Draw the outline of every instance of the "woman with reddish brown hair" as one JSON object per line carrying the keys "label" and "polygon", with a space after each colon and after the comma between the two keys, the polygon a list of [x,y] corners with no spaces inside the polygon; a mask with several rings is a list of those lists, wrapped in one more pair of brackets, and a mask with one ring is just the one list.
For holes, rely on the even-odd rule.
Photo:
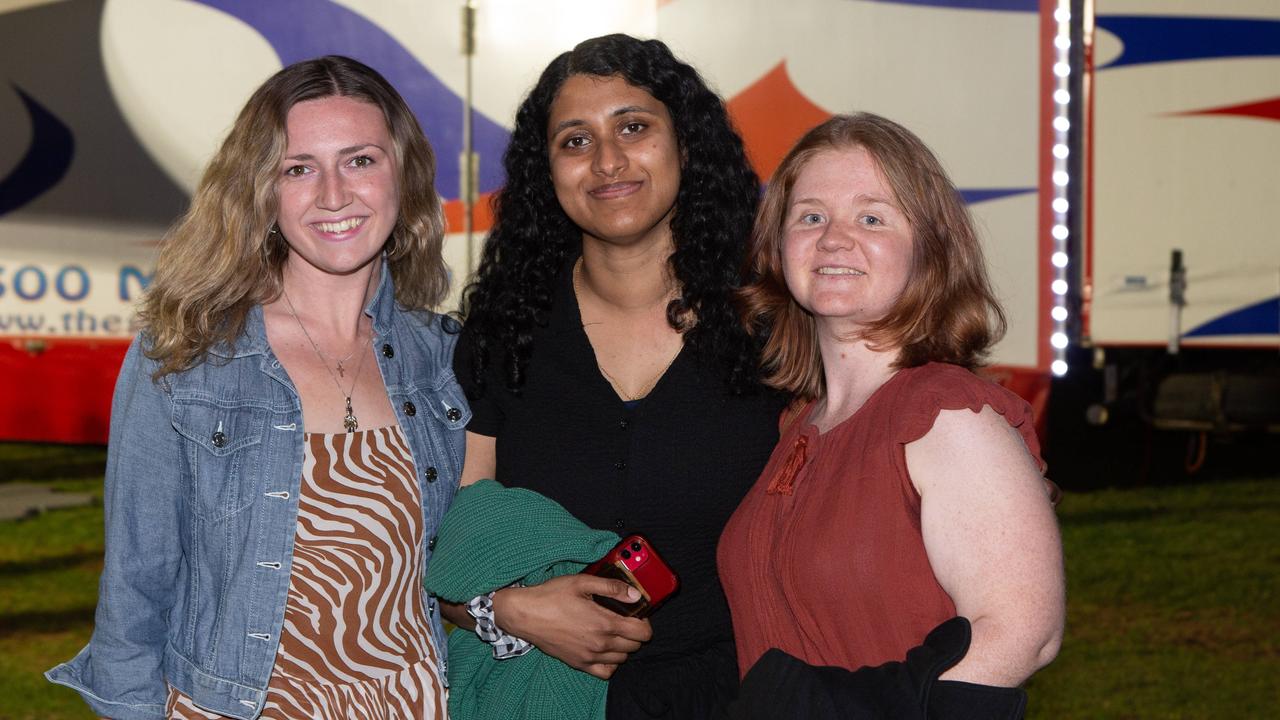
{"label": "woman with reddish brown hair", "polygon": [[752,279],[739,297],[747,325],[765,338],[763,361],[766,380],[797,398],[781,420],[781,438],[763,474],[727,524],[717,557],[733,619],[744,692],[734,709],[737,717],[1021,717],[1026,695],[1017,686],[1056,655],[1064,623],[1064,580],[1059,537],[1028,404],[975,373],[989,347],[1002,335],[1006,321],[988,281],[976,232],[962,200],[933,153],[910,130],[878,116],[863,113],[832,118],[805,135],[782,162],[760,206],[748,259]]}

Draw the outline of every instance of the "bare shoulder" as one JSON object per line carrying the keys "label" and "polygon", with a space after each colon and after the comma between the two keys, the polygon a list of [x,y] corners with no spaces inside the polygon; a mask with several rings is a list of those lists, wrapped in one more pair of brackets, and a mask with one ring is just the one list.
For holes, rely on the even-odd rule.
{"label": "bare shoulder", "polygon": [[1005,417],[987,405],[977,412],[966,409],[940,410],[932,428],[920,438],[906,445],[906,460],[913,484],[922,495],[940,484],[1005,481],[1021,478],[1042,481],[1038,463],[1026,446],[1018,430],[1009,424]]}

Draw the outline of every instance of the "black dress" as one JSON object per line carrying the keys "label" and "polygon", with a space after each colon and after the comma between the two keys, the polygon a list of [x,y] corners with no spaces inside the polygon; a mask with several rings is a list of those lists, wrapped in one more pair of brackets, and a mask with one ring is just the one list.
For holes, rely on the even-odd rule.
{"label": "black dress", "polygon": [[[507,486],[529,488],[555,500],[589,527],[644,534],[678,575],[681,589],[651,617],[654,638],[623,663],[609,682],[608,718],[709,718],[735,693],[738,681],[729,611],[717,574],[716,545],[725,523],[763,468],[777,440],[777,420],[784,401],[778,394],[764,390],[735,395],[729,391],[718,368],[702,363],[691,348],[685,347],[646,398],[628,407],[602,375],[585,332],[571,282],[570,265],[560,275],[547,326],[536,330],[525,384],[518,395],[509,392],[496,371],[488,373],[484,389],[472,399],[469,431],[496,438],[497,480]],[[477,394],[471,371],[471,346],[465,329],[455,356],[455,373],[470,397]]]}

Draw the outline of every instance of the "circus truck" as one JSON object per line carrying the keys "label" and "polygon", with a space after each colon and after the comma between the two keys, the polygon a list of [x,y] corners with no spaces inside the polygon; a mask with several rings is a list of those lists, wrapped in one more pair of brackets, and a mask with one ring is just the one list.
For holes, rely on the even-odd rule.
{"label": "circus truck", "polygon": [[1053,417],[1063,426],[1082,417],[1095,427],[1059,442],[1057,461],[1076,466],[1077,474],[1102,476],[1194,473],[1211,457],[1253,455],[1275,468],[1280,435],[1280,226],[1273,219],[1280,200],[1280,5],[1273,2],[1150,2],[1146,0],[1099,0],[1081,5],[1079,55],[1071,61],[1084,71],[1069,92],[1080,99],[1078,132],[1068,145],[1074,162],[1055,159],[1066,178],[1083,177],[1078,193],[1058,193],[1049,205],[1070,203],[1065,231],[1083,242],[1056,246],[1049,260],[1055,326],[1049,336],[1056,355],[1069,365],[1067,375],[1055,384]]}
{"label": "circus truck", "polygon": [[[414,109],[439,158],[437,185],[450,223],[445,249],[457,300],[491,222],[488,199],[502,185],[501,160],[517,104],[551,57],[587,37],[613,32],[660,38],[701,71],[723,96],[763,182],[800,133],[836,113],[865,109],[898,120],[918,133],[938,153],[977,220],[994,281],[1008,314],[1009,331],[993,351],[990,374],[1031,401],[1044,433],[1055,388],[1068,387],[1097,421],[1122,414],[1129,376],[1138,366],[1178,375],[1194,395],[1197,374],[1164,361],[1172,348],[1219,358],[1271,348],[1274,367],[1280,242],[1262,219],[1277,199],[1280,9],[1270,2],[978,0],[651,0],[647,2],[459,1],[253,0],[9,0],[0,9],[0,194],[0,439],[92,443],[105,441],[114,375],[137,327],[136,303],[152,279],[157,243],[188,202],[204,166],[252,89],[284,64],[331,52],[359,58],[387,76]],[[1144,376],[1145,392],[1158,390],[1161,378]],[[1170,301],[1170,277],[1185,291]]]}

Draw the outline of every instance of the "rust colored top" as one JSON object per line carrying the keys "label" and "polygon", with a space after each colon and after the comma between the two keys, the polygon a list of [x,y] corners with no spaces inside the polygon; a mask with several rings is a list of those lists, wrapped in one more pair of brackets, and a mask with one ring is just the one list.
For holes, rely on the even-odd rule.
{"label": "rust colored top", "polygon": [[824,434],[809,422],[814,402],[782,415],[782,435],[763,473],[727,524],[718,548],[718,565],[732,614],[740,673],[744,674],[768,648],[777,647],[813,665],[831,665],[850,669],[902,659],[938,624],[956,615],[954,603],[936,580],[926,553],[920,527],[920,498],[908,476],[904,447],[929,432],[940,410],[993,408],[1017,429],[1037,462],[1041,461],[1030,406],[1017,395],[958,366],[934,363],[897,372],[853,415]]}

